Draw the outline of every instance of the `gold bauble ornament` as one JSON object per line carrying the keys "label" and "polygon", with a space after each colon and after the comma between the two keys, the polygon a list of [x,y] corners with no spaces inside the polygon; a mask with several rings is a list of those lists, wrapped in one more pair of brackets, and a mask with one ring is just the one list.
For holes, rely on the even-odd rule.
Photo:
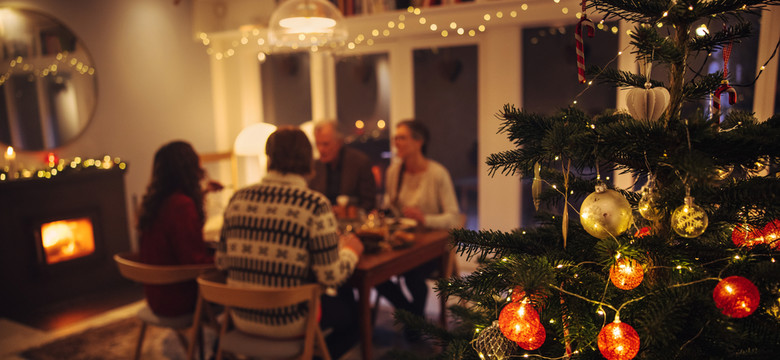
{"label": "gold bauble ornament", "polygon": [[500,332],[498,320],[495,320],[491,325],[479,332],[476,338],[472,342],[472,346],[483,359],[503,359],[511,355],[518,349],[516,344],[512,341],[508,339]]}
{"label": "gold bauble ornament", "polygon": [[652,221],[658,220],[663,216],[657,204],[658,196],[652,189],[647,187],[642,190],[642,195],[638,203],[638,210],[641,216],[646,219]]}
{"label": "gold bauble ornament", "polygon": [[627,230],[633,221],[631,206],[625,197],[618,192],[607,188],[604,184],[597,184],[594,192],[587,196],[583,202],[580,209],[580,219],[584,230],[594,237],[601,239],[605,239],[610,236],[618,236]]}
{"label": "gold bauble ornament", "polygon": [[675,209],[671,217],[671,225],[673,230],[680,236],[688,238],[694,238],[699,236],[704,233],[708,225],[708,217],[705,211],[699,206],[694,204],[694,198],[690,196],[685,196],[684,204]]}

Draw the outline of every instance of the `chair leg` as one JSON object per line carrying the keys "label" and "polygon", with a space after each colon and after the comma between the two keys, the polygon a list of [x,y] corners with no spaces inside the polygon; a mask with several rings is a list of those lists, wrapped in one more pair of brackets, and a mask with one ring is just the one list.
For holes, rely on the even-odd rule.
{"label": "chair leg", "polygon": [[134,358],[136,360],[140,359],[141,356],[143,343],[147,326],[147,324],[146,323],[142,321],[139,335],[135,351]]}
{"label": "chair leg", "polygon": [[315,342],[315,346],[316,350],[315,353],[319,353],[323,360],[331,360],[330,354],[325,341],[324,334],[318,326],[315,332],[316,337]]}

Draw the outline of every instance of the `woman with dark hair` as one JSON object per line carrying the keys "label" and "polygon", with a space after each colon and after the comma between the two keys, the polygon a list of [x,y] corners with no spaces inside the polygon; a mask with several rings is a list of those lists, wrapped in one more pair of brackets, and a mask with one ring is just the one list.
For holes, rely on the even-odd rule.
{"label": "woman with dark hair", "polygon": [[[418,120],[405,120],[397,125],[393,141],[398,159],[388,167],[386,178],[385,201],[397,215],[416,220],[421,227],[440,229],[449,229],[459,225],[460,219],[458,204],[450,174],[445,167],[425,155],[430,138],[430,134],[426,126]],[[436,269],[436,262],[430,262],[403,274],[403,279],[412,296],[412,301],[408,300],[396,283],[388,281],[377,286],[378,292],[385,297],[397,308],[403,309],[419,316],[423,315],[428,293],[428,288],[425,279]]]}
{"label": "woman with dark hair", "polygon": [[[201,180],[205,177],[198,155],[189,143],[182,141],[173,141],[158,149],[154,158],[151,180],[142,201],[137,227],[140,233],[140,260],[144,263],[158,265],[173,265],[207,263],[213,262],[213,257],[209,254],[203,239],[204,209],[204,192],[201,188]],[[144,285],[147,303],[157,316],[176,317],[193,313],[197,295],[197,284],[193,281],[169,285]],[[222,189],[217,183],[211,183],[210,187],[215,190]]]}
{"label": "woman with dark hair", "polygon": [[[239,190],[232,197],[225,211],[220,241],[217,251],[217,266],[227,271],[227,284],[242,286],[290,287],[316,282],[330,289],[339,288],[338,296],[322,296],[320,327],[333,330],[325,339],[332,358],[337,359],[357,342],[357,328],[356,305],[348,284],[342,287],[351,275],[363,250],[363,244],[354,236],[339,236],[336,218],[329,201],[324,195],[308,188],[305,178],[312,173],[313,155],[311,143],[305,133],[296,127],[279,127],[269,138],[266,144],[268,159],[268,172],[259,183]],[[295,338],[304,334],[305,316],[311,310],[304,305],[259,312],[247,309],[233,309],[232,319],[239,330],[258,336],[270,338]]]}

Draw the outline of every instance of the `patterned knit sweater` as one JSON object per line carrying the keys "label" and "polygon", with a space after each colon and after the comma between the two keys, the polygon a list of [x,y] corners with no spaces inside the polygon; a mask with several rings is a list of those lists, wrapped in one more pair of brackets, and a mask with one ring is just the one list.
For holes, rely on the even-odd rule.
{"label": "patterned knit sweater", "polygon": [[[217,267],[228,270],[228,284],[241,286],[290,287],[317,281],[327,287],[336,287],[344,283],[352,273],[358,260],[357,255],[349,249],[339,249],[337,222],[329,202],[325,196],[308,188],[302,176],[271,171],[260,183],[241,189],[234,194],[227,207],[216,257]],[[282,338],[299,336],[304,333],[304,322],[309,310],[304,303],[296,306],[265,311],[237,309],[233,312],[233,319],[237,328],[246,332],[269,337]]]}

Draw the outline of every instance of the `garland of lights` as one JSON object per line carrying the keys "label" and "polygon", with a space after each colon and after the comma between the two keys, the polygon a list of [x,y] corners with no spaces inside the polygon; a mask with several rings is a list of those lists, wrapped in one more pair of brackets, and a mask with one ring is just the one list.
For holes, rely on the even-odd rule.
{"label": "garland of lights", "polygon": [[32,73],[36,76],[40,77],[44,77],[57,74],[61,66],[69,66],[75,69],[78,74],[91,76],[95,74],[95,68],[89,65],[66,51],[59,53],[54,57],[55,61],[41,68],[37,68],[34,64],[27,62],[23,56],[18,56],[10,61],[8,69],[0,76],[0,85],[2,85],[10,78],[12,74],[18,71],[25,73]]}
{"label": "garland of lights", "polygon": [[45,179],[49,179],[66,174],[83,171],[108,170],[118,168],[124,171],[128,165],[118,157],[111,158],[108,154],[101,158],[82,159],[81,157],[75,157],[72,161],[67,161],[61,158],[56,164],[50,161],[46,167],[38,169],[12,169],[7,165],[0,169],[0,182],[34,178]]}
{"label": "garland of lights", "polygon": [[[444,25],[429,23],[421,8],[412,6],[408,7],[406,13],[399,14],[397,20],[389,20],[384,27],[378,27],[365,34],[361,32],[351,40],[338,44],[330,44],[329,48],[345,47],[349,50],[353,50],[362,45],[371,46],[375,44],[375,38],[388,37],[396,30],[403,30],[415,23],[428,28],[431,32],[440,34],[444,38],[451,36],[465,36],[474,37],[486,31],[486,24],[493,19],[499,20],[505,18],[515,18],[519,15],[519,11],[528,11],[529,5],[525,3],[515,5],[516,9],[486,13],[481,16],[483,23],[473,28],[468,29],[460,26],[455,22]],[[243,33],[241,38],[232,42],[230,48],[219,52],[209,47],[211,40],[207,33],[200,33],[199,38],[204,46],[208,47],[206,51],[208,55],[213,56],[217,60],[222,60],[234,56],[240,47],[255,43],[264,49],[258,56],[259,60],[263,61],[267,53],[272,52],[266,39],[260,36],[260,31],[257,27]],[[569,14],[569,7],[561,7],[562,14]],[[604,27],[603,21],[598,25],[599,29],[606,31],[610,28]],[[315,52],[319,51],[319,47],[312,46],[310,51]],[[574,15],[578,20],[583,15],[580,11]],[[617,27],[612,27],[611,31],[617,34]],[[552,0],[558,5],[561,0]],[[293,46],[292,50],[297,50],[298,46]]]}

